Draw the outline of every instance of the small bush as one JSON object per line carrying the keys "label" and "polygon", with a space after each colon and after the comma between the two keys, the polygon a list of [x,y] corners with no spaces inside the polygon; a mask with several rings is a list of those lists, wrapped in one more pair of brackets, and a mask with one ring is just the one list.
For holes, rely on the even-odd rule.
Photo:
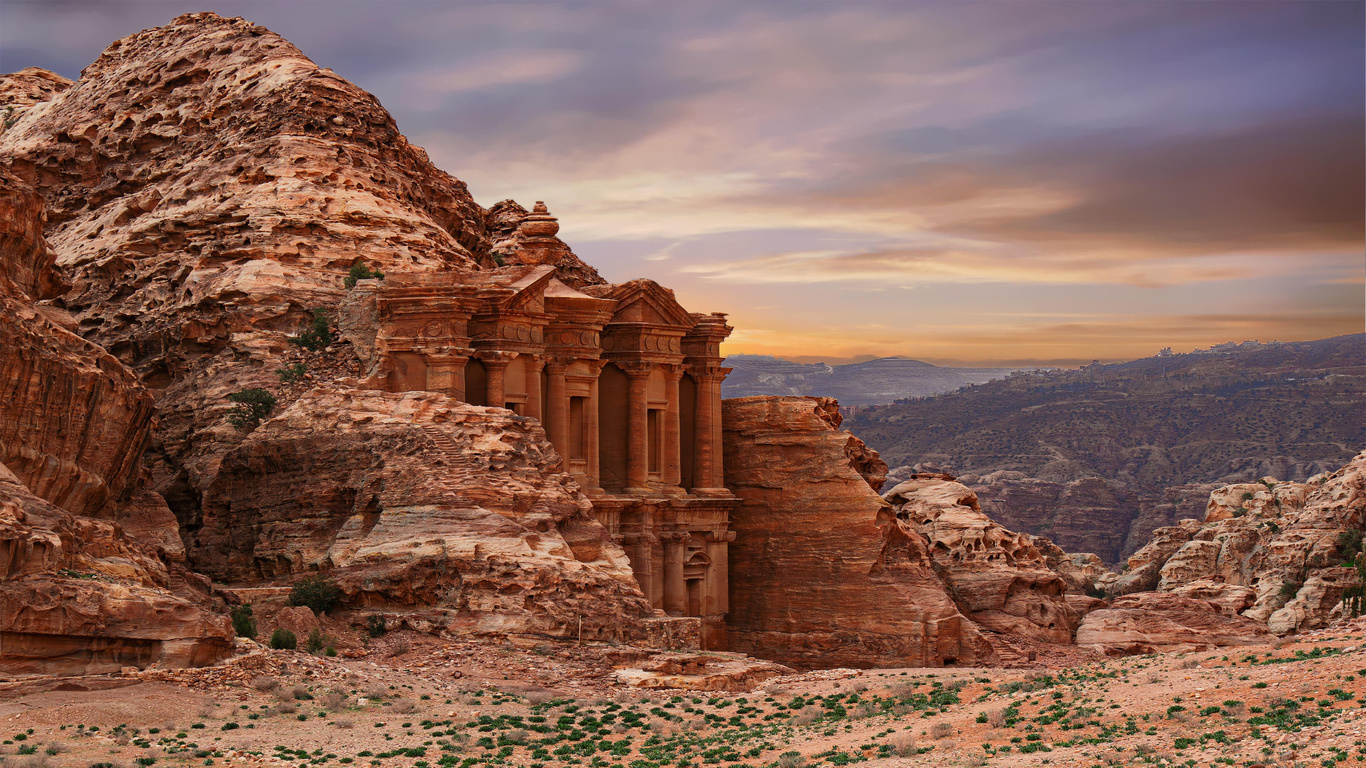
{"label": "small bush", "polygon": [[282,383],[290,383],[296,381],[301,380],[308,371],[307,366],[303,363],[294,363],[294,364],[277,369],[276,372]]}
{"label": "small bush", "polygon": [[347,289],[353,288],[358,280],[367,279],[382,279],[386,276],[378,268],[371,270],[367,264],[361,262],[351,265],[348,276],[344,280],[344,284]]}
{"label": "small bush", "polygon": [[328,657],[336,657],[338,653],[333,645],[328,645],[324,650],[324,655]]}
{"label": "small bush", "polygon": [[898,756],[903,757],[913,756],[917,754],[918,750],[914,737],[909,734],[902,734],[892,741],[893,750]]}
{"label": "small bush", "polygon": [[386,621],[383,615],[377,614],[368,616],[366,629],[369,636],[373,638],[377,638],[382,636],[386,633],[387,629]]}
{"label": "small bush", "polygon": [[228,421],[234,426],[241,428],[253,428],[270,415],[276,404],[276,399],[271,393],[263,389],[247,389],[228,394],[228,399],[235,404],[228,412]]}
{"label": "small bush", "polygon": [[306,578],[295,584],[289,596],[288,603],[292,606],[308,606],[316,615],[322,615],[336,605],[340,598],[340,589],[333,581],[321,575],[315,575]]}
{"label": "small bush", "polygon": [[329,320],[326,310],[319,308],[312,310],[312,319],[305,327],[298,336],[290,338],[288,342],[312,351],[318,351],[330,345],[334,340],[330,327]]}
{"label": "small bush", "polygon": [[502,252],[495,251],[490,254],[490,256],[497,266],[501,267],[506,265],[508,255]]}
{"label": "small bush", "polygon": [[293,632],[282,628],[277,628],[271,636],[269,644],[271,648],[276,649],[294,650],[297,646],[297,638]]}
{"label": "small bush", "polygon": [[232,625],[236,636],[254,639],[257,635],[256,625],[252,616],[253,612],[250,603],[232,608],[231,617]]}
{"label": "small bush", "polygon": [[942,722],[934,725],[931,730],[931,735],[936,739],[943,739],[951,736],[954,732],[954,728],[951,724]]}
{"label": "small bush", "polygon": [[315,627],[310,633],[305,642],[305,649],[310,653],[317,654],[328,644],[327,640],[320,630]]}
{"label": "small bush", "polygon": [[265,675],[256,676],[252,681],[252,687],[261,692],[270,692],[276,690],[279,686],[279,680]]}

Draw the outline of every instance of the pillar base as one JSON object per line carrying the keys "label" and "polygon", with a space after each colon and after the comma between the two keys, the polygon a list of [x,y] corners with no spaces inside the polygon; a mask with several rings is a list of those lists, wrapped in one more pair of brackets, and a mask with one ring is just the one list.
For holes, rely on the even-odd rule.
{"label": "pillar base", "polygon": [[696,496],[713,498],[733,498],[733,494],[730,489],[724,487],[714,488],[703,488],[699,487],[690,489],[686,492]]}

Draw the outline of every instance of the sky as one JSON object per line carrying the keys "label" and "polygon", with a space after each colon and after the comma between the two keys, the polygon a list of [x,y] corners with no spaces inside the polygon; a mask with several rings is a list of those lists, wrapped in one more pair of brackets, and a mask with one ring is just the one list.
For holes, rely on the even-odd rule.
{"label": "sky", "polygon": [[41,65],[73,79],[114,39],[200,9],[247,18],[287,37],[314,60],[376,95],[411,141],[423,146],[437,165],[466,182],[478,203],[544,201],[561,222],[561,237],[612,282],[647,276],[671,288],[691,311],[727,311],[736,329],[724,351],[833,362],[897,355],[954,365],[1066,365],[1128,359],[1249,339],[1290,341],[1361,332],[1366,321],[1366,158],[1366,4],[1359,2],[1104,2],[1021,0],[938,2],[725,2],[714,0],[558,3],[395,0],[81,2],[0,2],[0,72]]}

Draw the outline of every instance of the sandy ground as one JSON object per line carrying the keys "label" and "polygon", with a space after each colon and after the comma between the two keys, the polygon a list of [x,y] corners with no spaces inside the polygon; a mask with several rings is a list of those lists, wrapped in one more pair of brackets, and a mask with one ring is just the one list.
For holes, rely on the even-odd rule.
{"label": "sandy ground", "polygon": [[0,766],[17,766],[345,766],[628,766],[778,765],[784,768],[864,762],[890,766],[1344,766],[1366,763],[1366,618],[1280,643],[1201,653],[1145,656],[1051,668],[830,670],[778,678],[749,693],[642,691],[616,683],[611,671],[629,652],[607,646],[515,645],[448,641],[396,632],[372,642],[359,658],[330,658],[299,652],[256,649],[214,668],[0,684]]}

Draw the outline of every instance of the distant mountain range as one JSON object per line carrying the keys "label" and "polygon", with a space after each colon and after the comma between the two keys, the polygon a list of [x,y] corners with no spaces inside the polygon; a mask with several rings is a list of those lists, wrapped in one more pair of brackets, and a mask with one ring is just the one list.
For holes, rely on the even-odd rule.
{"label": "distant mountain range", "polygon": [[985,511],[1009,528],[1050,536],[1068,551],[1093,551],[1112,564],[1145,543],[1153,528],[1183,517],[1201,517],[1211,484],[1254,481],[1264,476],[1296,481],[1343,466],[1366,445],[1366,333],[1306,342],[1228,344],[1188,354],[1165,354],[1124,363],[1020,374],[946,394],[863,409],[844,424],[893,466],[892,481],[917,467],[952,472],[977,490]]}
{"label": "distant mountain range", "polygon": [[762,395],[796,395],[836,397],[842,406],[884,404],[908,397],[925,397],[954,391],[969,384],[979,384],[1006,377],[1018,369],[1006,368],[962,368],[942,367],[916,360],[897,357],[881,358],[864,362],[832,366],[824,363],[803,364],[769,356],[753,355],[733,355],[726,358],[726,365],[733,369],[723,384],[723,398]]}

